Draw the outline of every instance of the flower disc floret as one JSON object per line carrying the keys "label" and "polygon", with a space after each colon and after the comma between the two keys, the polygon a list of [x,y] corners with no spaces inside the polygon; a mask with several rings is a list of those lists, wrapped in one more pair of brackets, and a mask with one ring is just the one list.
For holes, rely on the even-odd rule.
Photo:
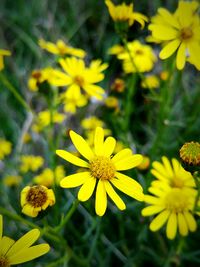
{"label": "flower disc floret", "polygon": [[96,178],[104,180],[109,180],[113,178],[114,178],[115,174],[115,167],[110,158],[109,158],[102,156],[96,156],[95,158],[90,161],[90,167],[91,175]]}
{"label": "flower disc floret", "polygon": [[5,256],[1,256],[0,254],[0,267],[10,267],[10,265],[8,260]]}
{"label": "flower disc floret", "polygon": [[31,188],[30,189],[26,197],[27,202],[32,206],[36,208],[36,207],[40,207],[41,206],[45,203],[47,199],[47,195],[46,192],[43,187],[39,186],[35,186]]}

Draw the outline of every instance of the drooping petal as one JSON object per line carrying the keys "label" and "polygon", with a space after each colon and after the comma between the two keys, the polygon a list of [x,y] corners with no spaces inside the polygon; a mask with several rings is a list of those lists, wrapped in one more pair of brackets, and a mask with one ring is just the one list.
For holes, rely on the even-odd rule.
{"label": "drooping petal", "polygon": [[71,130],[69,134],[70,134],[71,139],[74,145],[79,152],[82,156],[89,160],[94,157],[94,153],[93,152],[86,141],[83,138],[83,137]]}
{"label": "drooping petal", "polygon": [[107,197],[106,190],[104,185],[104,181],[100,180],[99,181],[97,187],[96,193],[95,204],[95,210],[97,215],[102,216],[103,216],[106,210],[107,206]]}
{"label": "drooping petal", "polygon": [[116,140],[112,137],[107,137],[103,145],[103,154],[105,157],[109,157],[113,152],[115,148],[116,142]]}
{"label": "drooping petal", "polygon": [[38,239],[40,235],[40,231],[38,229],[35,229],[31,230],[23,236],[18,240],[15,243],[12,247],[7,254],[8,258],[9,257],[20,252],[22,250],[29,247]]}
{"label": "drooping petal", "polygon": [[50,248],[48,244],[41,244],[39,245],[38,245],[27,248],[22,249],[19,253],[14,253],[9,256],[9,261],[11,265],[19,264],[32,260],[45,254],[50,250]]}
{"label": "drooping petal", "polygon": [[115,191],[109,182],[110,181],[104,181],[104,185],[107,193],[109,196],[120,210],[122,210],[126,209],[126,206],[124,202],[123,201]]}
{"label": "drooping petal", "polygon": [[176,213],[172,212],[169,217],[166,229],[166,234],[169,239],[174,239],[176,235],[177,229],[177,217]]}
{"label": "drooping petal", "polygon": [[162,211],[159,215],[158,215],[154,218],[150,225],[150,227],[149,225],[151,231],[156,231],[158,230],[164,225],[168,218],[170,214],[171,213],[167,210]]}
{"label": "drooping petal", "polygon": [[180,44],[181,41],[178,39],[174,39],[176,40],[171,41],[166,45],[164,47],[161,51],[159,55],[159,56],[161,59],[165,59],[171,56],[176,50]]}
{"label": "drooping petal", "polygon": [[141,191],[143,191],[143,189],[141,185],[136,181],[128,176],[118,172],[116,172],[115,175],[119,180],[127,186],[134,189],[135,188],[136,188]]}
{"label": "drooping petal", "polygon": [[182,236],[186,236],[188,233],[188,228],[184,215],[182,213],[178,213],[178,219],[177,217],[178,221],[178,226],[179,232]]}
{"label": "drooping petal", "polygon": [[142,210],[142,216],[150,216],[161,212],[161,210],[162,212],[164,208],[160,206],[154,205],[146,207]]}
{"label": "drooping petal", "polygon": [[196,231],[197,227],[197,224],[195,220],[193,215],[189,212],[184,212],[184,216],[186,220],[189,230],[192,232]]}
{"label": "drooping petal", "polygon": [[134,154],[119,161],[115,162],[115,166],[117,171],[126,170],[133,168],[137,166],[141,163],[143,159],[142,155],[138,154]]}
{"label": "drooping petal", "polygon": [[71,153],[68,152],[64,150],[56,150],[56,154],[67,161],[77,166],[82,167],[88,168],[89,164],[85,161],[75,156]]}
{"label": "drooping petal", "polygon": [[73,174],[68,176],[64,178],[60,181],[60,186],[64,188],[73,188],[81,185],[84,184],[87,179],[90,178],[90,172],[81,172],[79,173]]}
{"label": "drooping petal", "polygon": [[98,155],[98,156],[103,154],[103,150],[104,136],[104,132],[102,128],[101,127],[97,127],[95,131],[94,140],[94,146],[95,154]]}
{"label": "drooping petal", "polygon": [[89,177],[89,180],[88,178],[84,184],[83,184],[78,193],[78,199],[83,202],[88,200],[92,195],[96,184],[96,178],[92,177]]}
{"label": "drooping petal", "polygon": [[184,42],[182,42],[178,50],[176,59],[176,63],[177,69],[182,70],[184,68],[186,59],[186,46]]}
{"label": "drooping petal", "polygon": [[6,255],[6,254],[8,251],[12,246],[15,242],[15,241],[8,237],[4,236],[0,239],[0,255]]}
{"label": "drooping petal", "polygon": [[139,191],[137,187],[133,188],[127,187],[129,186],[124,185],[124,183],[123,183],[118,179],[114,178],[109,181],[117,188],[124,193],[130,196],[131,197],[132,197],[139,201],[143,201],[144,197],[144,195],[140,189]]}

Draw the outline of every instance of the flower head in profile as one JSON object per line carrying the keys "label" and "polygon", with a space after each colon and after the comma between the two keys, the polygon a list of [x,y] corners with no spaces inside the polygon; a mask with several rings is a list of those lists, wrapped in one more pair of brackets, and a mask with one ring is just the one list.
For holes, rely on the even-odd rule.
{"label": "flower head in profile", "polygon": [[43,68],[45,69],[41,69],[33,70],[31,74],[29,79],[28,80],[28,86],[29,90],[33,92],[37,92],[39,89],[39,85],[47,81],[51,78],[52,68]]}
{"label": "flower head in profile", "polygon": [[20,171],[23,173],[27,173],[29,171],[33,171],[33,172],[38,170],[44,163],[44,159],[40,156],[28,155],[22,155],[21,158]]}
{"label": "flower head in profile", "polygon": [[47,253],[50,249],[49,245],[44,243],[42,244],[32,246],[34,242],[38,239],[40,235],[40,230],[36,229],[31,230],[19,239],[20,240],[15,241],[7,236],[3,236],[3,219],[1,214],[0,216],[0,266],[3,267],[9,267],[13,265],[16,265],[24,263],[30,261],[43,255]]}
{"label": "flower head in profile", "polygon": [[142,14],[137,12],[134,12],[134,7],[132,2],[130,5],[126,5],[125,3],[120,4],[122,5],[117,5],[115,6],[110,0],[106,0],[105,3],[107,5],[111,18],[112,16],[113,21],[120,22],[127,22],[129,26],[133,25],[133,24],[136,20],[143,28],[146,22],[148,21],[148,18]]}
{"label": "flower head in profile", "polygon": [[39,46],[43,49],[53,54],[63,56],[67,55],[74,56],[81,58],[84,58],[86,54],[86,53],[84,50],[72,47],[64,43],[65,42],[59,39],[55,44],[51,42],[46,42],[45,40],[41,39],[39,41]]}
{"label": "flower head in profile", "polygon": [[91,149],[87,142],[78,134],[71,130],[69,134],[74,145],[79,152],[87,161],[83,160],[64,150],[57,150],[56,154],[74,165],[87,169],[85,171],[70,175],[62,179],[59,185],[64,188],[71,188],[81,186],[81,187],[78,193],[78,199],[81,201],[87,201],[92,195],[97,184],[96,190],[95,209],[98,216],[103,216],[107,207],[107,195],[111,198],[120,210],[124,210],[126,205],[113,188],[114,186],[124,193],[140,201],[143,201],[143,190],[140,184],[124,174],[120,173],[120,171],[127,170],[135,167],[141,163],[143,157],[139,154],[132,154],[131,149],[124,149],[112,156],[117,141],[112,137],[107,137],[104,142],[104,133],[103,128],[97,126],[94,137],[94,149]]}
{"label": "flower head in profile", "polygon": [[195,1],[179,1],[178,8],[174,14],[163,8],[158,8],[158,16],[151,21],[153,22],[149,25],[149,29],[152,33],[153,38],[155,38],[156,42],[161,42],[165,44],[159,55],[161,59],[165,59],[169,57],[177,51],[176,60],[176,65],[179,70],[183,70],[187,58],[190,62],[190,63],[194,64],[197,69],[200,70],[200,20],[197,11],[199,4]]}
{"label": "flower head in profile", "polygon": [[176,187],[172,188],[168,184],[162,183],[159,188],[152,185],[148,190],[154,195],[145,195],[144,201],[150,205],[142,210],[142,216],[148,216],[157,215],[152,221],[150,225],[150,231],[158,231],[166,222],[166,234],[168,239],[174,239],[177,233],[177,228],[181,236],[188,236],[189,231],[193,232],[197,229],[197,224],[193,215],[193,212],[196,195],[197,193],[195,189],[181,188]]}
{"label": "flower head in profile", "polygon": [[5,157],[6,156],[10,154],[12,150],[12,143],[2,138],[0,138],[0,160],[3,160]]}
{"label": "flower head in profile", "polygon": [[4,68],[4,61],[3,57],[6,56],[10,56],[11,54],[12,53],[8,50],[0,49],[0,70],[1,72]]}
{"label": "flower head in profile", "polygon": [[40,211],[45,210],[49,206],[51,206],[55,204],[55,196],[53,190],[46,187],[42,185],[37,185],[35,186],[26,186],[21,192],[21,199],[22,213],[23,213],[31,217],[36,217]]}
{"label": "flower head in profile", "polygon": [[103,100],[104,89],[97,85],[96,84],[104,79],[104,74],[101,72],[109,66],[106,64],[101,64],[101,61],[97,61],[91,62],[91,64],[87,67],[82,59],[78,59],[74,57],[70,57],[72,58],[60,59],[59,62],[61,66],[65,72],[58,70],[54,70],[54,72],[50,82],[52,85],[59,86],[68,86],[67,91],[74,94],[74,95],[79,96],[82,92],[86,93],[90,97],[94,97],[100,100]]}

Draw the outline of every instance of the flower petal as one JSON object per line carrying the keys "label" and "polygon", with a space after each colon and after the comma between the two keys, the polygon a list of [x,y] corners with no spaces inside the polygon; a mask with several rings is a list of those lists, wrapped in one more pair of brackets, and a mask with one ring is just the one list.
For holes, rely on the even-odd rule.
{"label": "flower petal", "polygon": [[104,185],[104,181],[100,180],[99,181],[97,187],[96,193],[95,206],[95,210],[97,215],[102,216],[103,216],[106,210],[107,206],[107,199],[106,190]]}
{"label": "flower petal", "polygon": [[170,214],[170,211],[166,210],[163,211],[158,215],[154,218],[150,225],[150,227],[149,225],[151,231],[156,231],[158,230],[164,225],[168,218]]}
{"label": "flower petal", "polygon": [[89,164],[85,161],[75,156],[71,153],[68,152],[64,150],[56,150],[56,154],[67,161],[75,165],[80,167],[84,167],[88,168]]}
{"label": "flower petal", "polygon": [[109,182],[110,181],[104,181],[104,185],[107,193],[109,196],[120,210],[122,210],[126,209],[126,206],[124,202],[123,201],[115,191]]}
{"label": "flower petal", "polygon": [[90,172],[81,172],[79,173],[73,174],[63,178],[60,182],[60,186],[64,188],[71,188],[79,186],[85,183],[85,182],[89,177],[90,179]]}
{"label": "flower petal", "polygon": [[182,213],[178,213],[178,218],[177,216],[178,222],[179,233],[183,236],[186,236],[188,233],[188,228],[184,215]]}
{"label": "flower petal", "polygon": [[178,50],[176,58],[176,63],[177,69],[182,70],[184,68],[186,59],[186,47],[185,43],[182,42]]}
{"label": "flower petal", "polygon": [[116,162],[121,160],[125,158],[126,157],[128,157],[133,154],[131,149],[126,148],[122,150],[113,156],[112,161],[113,163],[117,163]]}
{"label": "flower petal", "polygon": [[164,208],[160,206],[154,205],[146,207],[143,209],[142,210],[142,216],[150,216],[161,212],[161,210],[162,212]]}
{"label": "flower petal", "polygon": [[10,249],[15,242],[15,241],[8,237],[4,236],[0,239],[0,255],[6,255],[7,251]]}
{"label": "flower petal", "polygon": [[174,175],[170,162],[167,157],[163,156],[162,158],[163,164],[169,177],[173,177]]}
{"label": "flower petal", "polygon": [[82,156],[89,160],[94,157],[94,153],[93,152],[86,141],[83,138],[83,137],[71,130],[69,133],[72,141],[74,145],[79,152]]}
{"label": "flower petal", "polygon": [[115,162],[115,166],[117,171],[123,170],[127,170],[133,168],[137,166],[141,163],[143,159],[142,155],[138,154],[134,154],[119,161]]}
{"label": "flower petal", "polygon": [[169,26],[169,27],[163,25],[159,25],[151,24],[150,26],[149,24],[149,28],[152,32],[153,37],[159,40],[167,41],[169,40],[176,39],[177,37],[177,35],[178,31],[173,28]]}
{"label": "flower petal", "polygon": [[169,239],[174,239],[176,235],[177,229],[177,217],[176,213],[172,212],[169,217],[166,229],[166,234]]}
{"label": "flower petal", "polygon": [[176,39],[172,41],[171,41],[166,45],[165,46],[161,51],[159,55],[159,56],[161,59],[165,59],[171,56],[176,50],[180,44],[181,41],[177,39]]}
{"label": "flower petal", "polygon": [[103,145],[103,154],[105,157],[109,157],[113,152],[115,148],[116,142],[116,140],[112,137],[107,137]]}
{"label": "flower petal", "polygon": [[88,178],[84,184],[83,184],[78,193],[78,199],[83,202],[88,200],[92,195],[96,184],[96,178],[92,177],[89,177],[89,180]]}
{"label": "flower petal", "polygon": [[196,231],[197,227],[197,224],[195,220],[193,215],[189,212],[184,212],[184,216],[186,220],[189,230],[192,232]]}
{"label": "flower petal", "polygon": [[104,132],[102,128],[101,127],[97,127],[95,131],[94,140],[94,146],[95,154],[98,155],[102,155],[103,153],[103,148],[104,136]]}
{"label": "flower petal", "polygon": [[137,188],[138,191],[139,189],[142,193],[143,189],[142,186],[136,181],[128,176],[118,172],[116,172],[115,175],[119,180],[127,186],[134,189],[135,188]]}

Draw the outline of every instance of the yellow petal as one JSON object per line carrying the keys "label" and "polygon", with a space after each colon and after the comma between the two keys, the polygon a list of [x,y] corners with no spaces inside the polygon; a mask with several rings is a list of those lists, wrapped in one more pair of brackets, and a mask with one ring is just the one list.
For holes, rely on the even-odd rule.
{"label": "yellow petal", "polygon": [[154,176],[158,179],[162,181],[165,181],[166,180],[165,175],[164,177],[161,173],[154,169],[152,169],[151,172],[153,175]]}
{"label": "yellow petal", "polygon": [[47,244],[42,244],[34,246],[33,246],[29,248],[25,248],[18,253],[14,254],[11,254],[9,257],[9,261],[11,265],[24,263],[25,262],[32,260],[41,256],[47,253],[50,249],[49,245]]}
{"label": "yellow petal", "polygon": [[107,199],[106,190],[104,184],[105,183],[101,180],[99,180],[97,187],[96,193],[95,204],[95,210],[97,215],[102,216],[103,216],[106,210],[107,206]]}
{"label": "yellow petal", "polygon": [[175,27],[179,29],[180,26],[178,21],[175,16],[170,13],[167,9],[163,8],[159,8],[158,11],[158,12],[165,20],[165,21],[173,27]]}
{"label": "yellow petal", "polygon": [[117,188],[124,193],[130,196],[131,197],[132,197],[139,201],[143,201],[144,197],[144,195],[140,189],[139,191],[137,187],[133,188],[131,186],[131,188],[125,185],[119,180],[115,178],[114,178],[109,181]]}
{"label": "yellow petal", "polygon": [[0,255],[6,255],[7,251],[10,249],[15,242],[15,241],[8,237],[4,236],[0,239]]}
{"label": "yellow petal", "polygon": [[165,59],[171,56],[176,50],[180,44],[181,41],[177,39],[174,40],[170,42],[166,45],[165,46],[161,51],[159,55],[159,56],[161,59]]}
{"label": "yellow petal", "polygon": [[170,177],[174,176],[174,175],[170,162],[167,157],[163,156],[162,159],[164,166],[167,172],[167,175]]}
{"label": "yellow petal", "polygon": [[38,229],[34,229],[32,230],[31,230],[23,236],[18,240],[15,243],[12,247],[7,254],[8,258],[9,257],[12,255],[16,254],[22,250],[29,247],[38,239],[40,235],[40,231]]}
{"label": "yellow petal", "polygon": [[117,163],[116,162],[121,160],[125,157],[128,157],[132,155],[132,150],[127,148],[125,149],[124,149],[119,152],[115,155],[113,156],[112,161],[113,163]]}
{"label": "yellow petal", "polygon": [[155,214],[160,213],[162,211],[163,211],[164,208],[160,206],[153,205],[151,206],[145,207],[142,211],[142,216],[151,216]]}
{"label": "yellow petal", "polygon": [[168,210],[165,210],[163,211],[158,215],[154,218],[150,225],[150,230],[152,231],[156,231],[158,230],[164,225],[168,218],[170,213]]}
{"label": "yellow petal", "polygon": [[78,193],[78,199],[83,202],[88,200],[92,195],[96,184],[96,179],[93,177],[89,177],[84,184],[83,184]]}
{"label": "yellow petal", "polygon": [[125,203],[123,201],[115,191],[109,182],[110,181],[104,181],[104,183],[105,189],[107,193],[109,196],[120,210],[124,210],[126,207]]}
{"label": "yellow petal", "polygon": [[188,228],[184,215],[182,213],[178,213],[178,224],[179,232],[182,236],[186,236],[188,233]]}
{"label": "yellow petal", "polygon": [[184,212],[184,216],[186,220],[189,230],[192,232],[196,231],[197,227],[197,224],[195,220],[193,215],[189,212]]}
{"label": "yellow petal", "polygon": [[185,43],[182,42],[178,50],[176,58],[176,63],[177,69],[182,70],[184,68],[186,59],[186,47]]}
{"label": "yellow petal", "polygon": [[102,155],[103,153],[103,148],[104,136],[104,132],[102,128],[101,127],[97,127],[95,131],[94,140],[94,146],[95,154],[98,155]]}
{"label": "yellow petal", "polygon": [[177,37],[177,35],[178,31],[171,27],[169,27],[161,25],[150,25],[149,28],[152,32],[153,37],[159,40],[167,41],[169,40],[176,39]]}
{"label": "yellow petal", "polygon": [[113,152],[115,148],[116,142],[116,140],[112,137],[107,137],[103,145],[103,154],[105,157],[109,157]]}
{"label": "yellow petal", "polygon": [[137,190],[143,191],[143,189],[141,185],[136,181],[128,176],[118,172],[116,172],[115,175],[123,184],[127,186],[134,189],[135,188],[137,188]]}
{"label": "yellow petal", "polygon": [[177,229],[177,217],[176,213],[172,212],[169,217],[166,229],[166,233],[168,238],[170,239],[174,239],[176,235]]}
{"label": "yellow petal", "polygon": [[74,145],[79,152],[82,156],[89,160],[94,157],[94,153],[93,152],[86,141],[78,134],[71,130],[69,134],[70,134],[71,139]]}
{"label": "yellow petal", "polygon": [[62,150],[56,150],[56,154],[67,161],[77,166],[84,167],[88,168],[89,164],[85,161],[81,159],[66,151]]}
{"label": "yellow petal", "polygon": [[[154,169],[158,172],[163,176],[164,176],[162,180],[164,180],[167,175],[166,172],[166,170],[163,164],[159,163],[161,162],[154,161],[152,165]],[[158,179],[160,179],[159,177]]]}
{"label": "yellow petal", "polygon": [[145,195],[144,198],[144,202],[149,203],[147,204],[158,205],[160,203],[160,199],[156,197],[149,195]]}
{"label": "yellow petal", "polygon": [[79,173],[73,174],[68,176],[64,178],[60,181],[60,186],[64,188],[71,188],[76,187],[82,185],[89,177],[90,179],[90,172],[81,172]]}
{"label": "yellow petal", "polygon": [[119,161],[115,162],[115,167],[117,171],[126,170],[133,168],[137,166],[141,163],[143,159],[142,155],[138,154],[135,154],[128,157],[125,157],[125,158]]}

